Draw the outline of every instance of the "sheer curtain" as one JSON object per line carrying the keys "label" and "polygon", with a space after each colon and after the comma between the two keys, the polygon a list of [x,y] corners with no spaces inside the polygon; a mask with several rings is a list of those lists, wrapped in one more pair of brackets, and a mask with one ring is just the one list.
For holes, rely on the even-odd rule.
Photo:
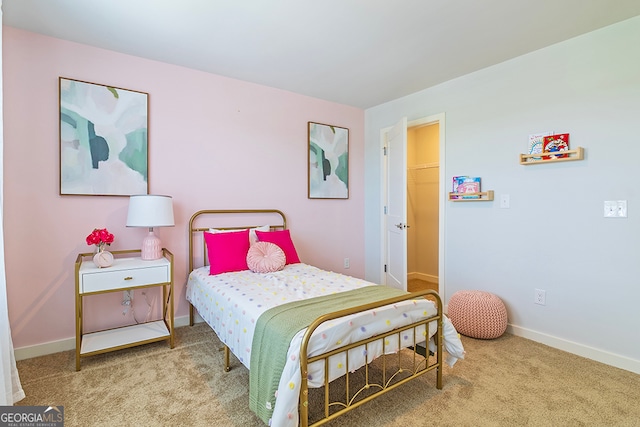
{"label": "sheer curtain", "polygon": [[[25,397],[24,391],[21,386],[16,365],[9,322],[7,298],[4,245],[3,210],[4,203],[3,194],[3,153],[4,149],[3,132],[3,109],[2,74],[0,71],[0,373],[2,381],[2,388],[0,392],[0,405],[4,406],[11,405]],[[2,70],[2,32],[0,26],[0,70]],[[0,0],[0,24],[2,21],[2,0]]]}

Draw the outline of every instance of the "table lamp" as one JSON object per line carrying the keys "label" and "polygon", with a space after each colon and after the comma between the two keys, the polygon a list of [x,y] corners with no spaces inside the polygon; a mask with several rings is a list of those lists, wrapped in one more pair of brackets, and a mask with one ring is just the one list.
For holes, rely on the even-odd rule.
{"label": "table lamp", "polygon": [[174,219],[172,203],[172,199],[170,196],[156,195],[132,195],[130,197],[126,227],[149,227],[149,232],[143,241],[141,248],[141,258],[144,260],[154,260],[162,257],[162,247],[160,239],[154,234],[153,227],[161,227],[174,226]]}

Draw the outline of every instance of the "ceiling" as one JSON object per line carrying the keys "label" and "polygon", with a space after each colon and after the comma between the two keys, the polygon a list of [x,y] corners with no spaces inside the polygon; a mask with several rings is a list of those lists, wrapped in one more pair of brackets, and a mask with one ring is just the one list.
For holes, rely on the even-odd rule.
{"label": "ceiling", "polygon": [[608,25],[640,15],[640,0],[252,0],[1,0],[3,5],[3,24],[58,38],[225,76],[365,109]]}

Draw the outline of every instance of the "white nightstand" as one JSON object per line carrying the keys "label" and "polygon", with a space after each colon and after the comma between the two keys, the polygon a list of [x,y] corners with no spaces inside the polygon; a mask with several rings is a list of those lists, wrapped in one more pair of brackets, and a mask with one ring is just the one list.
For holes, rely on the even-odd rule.
{"label": "white nightstand", "polygon": [[[174,348],[174,312],[173,253],[163,248],[163,257],[157,260],[149,261],[140,259],[140,250],[113,251],[115,258],[113,265],[107,268],[97,268],[92,260],[93,253],[83,253],[78,255],[75,265],[76,281],[76,370],[79,371],[82,357],[98,354],[157,341],[169,340],[170,348]],[[163,304],[163,319],[139,324],[89,333],[83,333],[83,298],[97,294],[158,286],[162,286]]]}

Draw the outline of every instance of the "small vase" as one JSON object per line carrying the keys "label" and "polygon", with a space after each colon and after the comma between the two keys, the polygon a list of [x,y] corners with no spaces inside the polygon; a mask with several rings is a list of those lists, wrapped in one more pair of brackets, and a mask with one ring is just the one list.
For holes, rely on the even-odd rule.
{"label": "small vase", "polygon": [[112,265],[114,260],[113,254],[110,252],[105,250],[105,244],[100,244],[95,247],[93,262],[97,267],[102,268],[108,267]]}

